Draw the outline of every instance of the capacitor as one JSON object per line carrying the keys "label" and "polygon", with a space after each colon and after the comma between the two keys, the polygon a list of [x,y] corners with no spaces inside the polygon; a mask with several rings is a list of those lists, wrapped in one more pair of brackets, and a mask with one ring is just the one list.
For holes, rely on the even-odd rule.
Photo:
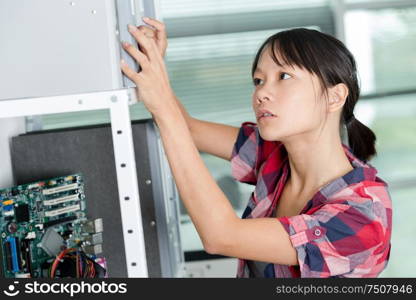
{"label": "capacitor", "polygon": [[7,229],[9,233],[15,233],[17,231],[18,227],[18,225],[16,223],[12,222],[7,225]]}

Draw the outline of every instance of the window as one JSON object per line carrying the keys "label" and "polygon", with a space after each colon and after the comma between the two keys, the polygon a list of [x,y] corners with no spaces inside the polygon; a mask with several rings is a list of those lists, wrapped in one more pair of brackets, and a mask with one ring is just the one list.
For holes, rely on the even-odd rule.
{"label": "window", "polygon": [[414,56],[416,41],[416,7],[410,8],[370,10],[356,9],[347,12],[345,17],[346,39],[346,43],[356,58],[361,78],[362,88],[362,94],[395,92],[406,90],[416,90],[416,60]]}
{"label": "window", "polygon": [[416,224],[411,216],[416,210],[416,204],[414,200],[416,195],[416,141],[415,137],[416,129],[416,94],[408,94],[358,101],[356,108],[356,116],[374,131],[377,137],[377,149],[378,155],[370,162],[379,170],[377,175],[388,183],[393,206],[393,227],[391,256],[388,266],[380,277],[411,277],[415,276],[416,260],[409,258],[416,241],[412,232],[416,232]]}
{"label": "window", "polygon": [[412,1],[356,1],[349,0],[345,16],[345,29],[346,43],[356,58],[361,79],[362,96],[356,107],[356,116],[371,128],[377,136],[377,148],[378,154],[371,162],[379,171],[378,176],[388,182],[393,205],[393,227],[391,256],[388,266],[380,277],[415,277],[416,260],[411,258],[410,252],[414,247],[416,240],[411,233],[416,230],[416,226],[409,215],[416,211],[416,204],[414,200],[416,195],[416,135],[416,83],[414,79],[416,75],[416,62],[414,55],[416,40],[416,3]]}

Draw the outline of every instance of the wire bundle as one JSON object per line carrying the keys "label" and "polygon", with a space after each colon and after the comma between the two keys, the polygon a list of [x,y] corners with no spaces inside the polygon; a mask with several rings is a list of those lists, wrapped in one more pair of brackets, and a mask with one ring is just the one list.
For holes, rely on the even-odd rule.
{"label": "wire bundle", "polygon": [[96,266],[95,268],[96,263],[91,259],[82,251],[80,251],[74,248],[69,248],[60,252],[56,257],[49,269],[49,278],[55,278],[56,272],[58,268],[60,263],[66,260],[72,261],[76,267],[76,278],[95,278],[97,274],[96,271]]}

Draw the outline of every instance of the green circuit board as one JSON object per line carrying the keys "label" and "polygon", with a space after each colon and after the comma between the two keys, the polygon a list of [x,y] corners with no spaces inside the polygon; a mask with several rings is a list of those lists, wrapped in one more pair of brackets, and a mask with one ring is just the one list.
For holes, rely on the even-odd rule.
{"label": "green circuit board", "polygon": [[[0,190],[0,224],[3,273],[5,278],[28,278],[47,277],[53,262],[58,254],[65,249],[73,248],[80,249],[93,256],[101,252],[102,232],[102,220],[98,219],[93,222],[87,220],[83,178],[81,173],[67,176],[55,178]],[[66,272],[63,268],[61,272]]]}

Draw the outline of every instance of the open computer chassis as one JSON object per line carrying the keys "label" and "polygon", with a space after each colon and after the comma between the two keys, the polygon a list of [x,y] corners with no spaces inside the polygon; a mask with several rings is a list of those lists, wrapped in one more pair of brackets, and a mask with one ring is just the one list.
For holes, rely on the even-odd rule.
{"label": "open computer chassis", "polygon": [[66,277],[85,278],[108,277],[106,267],[106,261],[102,254],[102,242],[103,224],[102,219],[88,220],[87,218],[83,178],[80,173],[68,176],[50,179],[0,190],[0,209],[1,261],[5,278],[62,278]]}

